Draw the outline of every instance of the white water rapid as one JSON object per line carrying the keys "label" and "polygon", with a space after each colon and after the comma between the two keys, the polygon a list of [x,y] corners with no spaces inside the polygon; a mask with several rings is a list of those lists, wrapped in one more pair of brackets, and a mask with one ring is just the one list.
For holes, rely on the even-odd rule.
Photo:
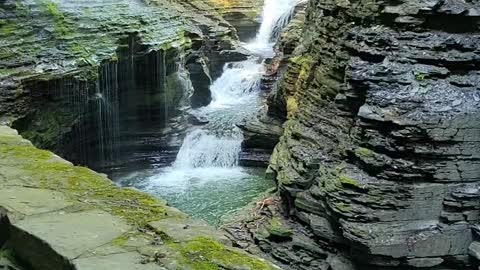
{"label": "white water rapid", "polygon": [[274,56],[273,46],[281,30],[290,20],[295,8],[303,0],[265,0],[261,26],[255,39],[248,44],[244,44],[245,48],[252,52],[251,58],[246,61],[226,64],[223,73],[210,87],[212,95],[212,102],[207,106],[195,110],[191,113],[200,119],[208,121],[206,125],[193,127],[188,131],[174,163],[170,167],[159,170],[146,176],[141,188],[166,199],[175,206],[192,215],[204,218],[210,221],[247,204],[258,194],[273,184],[238,165],[243,136],[236,124],[243,120],[253,116],[260,106],[259,92],[261,79],[265,72],[263,60]]}

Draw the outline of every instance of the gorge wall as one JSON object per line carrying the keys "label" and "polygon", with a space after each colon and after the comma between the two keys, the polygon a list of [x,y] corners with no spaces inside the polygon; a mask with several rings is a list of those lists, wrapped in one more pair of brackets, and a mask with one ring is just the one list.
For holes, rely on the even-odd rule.
{"label": "gorge wall", "polygon": [[[291,269],[310,269],[312,258],[325,258],[331,251],[354,263],[331,264],[318,263],[315,269],[415,269],[474,269],[478,264],[480,193],[480,92],[479,84],[480,2],[459,0],[437,1],[310,0],[308,5],[306,19],[301,38],[269,108],[270,115],[287,118],[283,134],[272,156],[269,169],[278,183],[283,201],[295,221],[307,227],[315,241],[314,247],[306,248],[294,236],[291,250],[287,252],[285,243],[270,250],[274,256],[280,254],[288,255],[284,263]],[[303,248],[309,251],[309,260],[303,260],[297,251]]]}

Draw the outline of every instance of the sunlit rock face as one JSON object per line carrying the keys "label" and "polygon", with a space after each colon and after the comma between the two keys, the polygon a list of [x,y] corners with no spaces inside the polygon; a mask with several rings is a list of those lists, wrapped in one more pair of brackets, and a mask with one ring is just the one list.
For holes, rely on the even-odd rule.
{"label": "sunlit rock face", "polygon": [[261,0],[192,0],[194,1],[179,0],[180,4],[184,5],[193,6],[198,9],[203,10],[208,16],[212,16],[212,14],[218,14],[227,21],[235,28],[240,40],[246,42],[251,41],[255,36],[261,22],[262,7],[265,1]]}
{"label": "sunlit rock face", "polygon": [[[479,1],[363,1],[311,0],[307,9],[307,19],[300,44],[296,49],[270,108],[271,112],[285,112],[287,119],[284,133],[274,151],[270,166],[279,184],[285,203],[296,220],[310,228],[315,236],[317,247],[325,246],[325,241],[361,269],[476,269],[480,202],[480,93],[478,72],[480,5]],[[303,260],[293,260],[287,264],[294,269],[308,269]],[[289,251],[273,249],[273,255],[283,252],[301,257],[297,247]],[[304,248],[306,255],[318,252],[311,248]]]}

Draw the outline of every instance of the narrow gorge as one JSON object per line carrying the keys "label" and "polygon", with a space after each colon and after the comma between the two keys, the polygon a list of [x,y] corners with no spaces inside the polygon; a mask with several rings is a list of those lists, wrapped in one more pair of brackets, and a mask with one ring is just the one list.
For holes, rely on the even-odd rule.
{"label": "narrow gorge", "polygon": [[210,270],[415,270],[480,270],[480,2],[476,0],[61,0],[0,0],[0,270],[101,270],[105,269]]}

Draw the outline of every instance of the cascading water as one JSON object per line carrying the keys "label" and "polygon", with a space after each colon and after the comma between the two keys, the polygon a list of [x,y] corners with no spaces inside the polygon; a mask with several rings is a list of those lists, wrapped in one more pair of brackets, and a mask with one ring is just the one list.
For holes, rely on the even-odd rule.
{"label": "cascading water", "polygon": [[262,23],[255,39],[251,42],[245,45],[245,47],[254,53],[266,58],[273,57],[275,53],[273,49],[275,41],[278,39],[282,30],[292,18],[296,7],[301,3],[307,0],[265,0],[262,16]]}
{"label": "cascading water", "polygon": [[263,59],[274,56],[273,46],[281,30],[288,22],[292,16],[295,7],[302,0],[266,0],[260,29],[255,40],[244,47],[251,51],[253,56],[246,61],[226,64],[222,75],[211,85],[212,101],[208,106],[197,109],[191,112],[195,117],[209,123],[202,126],[195,126],[188,131],[174,163],[170,167],[144,172],[138,172],[119,179],[124,183],[131,184],[164,198],[173,205],[194,216],[201,217],[211,222],[217,222],[222,215],[227,214],[247,204],[259,193],[274,185],[250,170],[238,166],[239,157],[243,136],[236,123],[253,116],[260,106],[259,92],[261,79],[265,72]]}
{"label": "cascading water", "polygon": [[263,72],[263,65],[255,63],[255,60],[248,60],[243,62],[226,65],[223,75],[211,85],[212,98],[212,102],[207,106],[194,111],[193,114],[198,117],[209,121],[208,125],[195,129],[188,133],[173,165],[173,167],[180,170],[210,167],[220,167],[224,168],[237,166],[238,162],[238,158],[243,138],[241,132],[235,125],[239,120],[243,119],[246,115],[255,111],[257,99],[256,95]]}

